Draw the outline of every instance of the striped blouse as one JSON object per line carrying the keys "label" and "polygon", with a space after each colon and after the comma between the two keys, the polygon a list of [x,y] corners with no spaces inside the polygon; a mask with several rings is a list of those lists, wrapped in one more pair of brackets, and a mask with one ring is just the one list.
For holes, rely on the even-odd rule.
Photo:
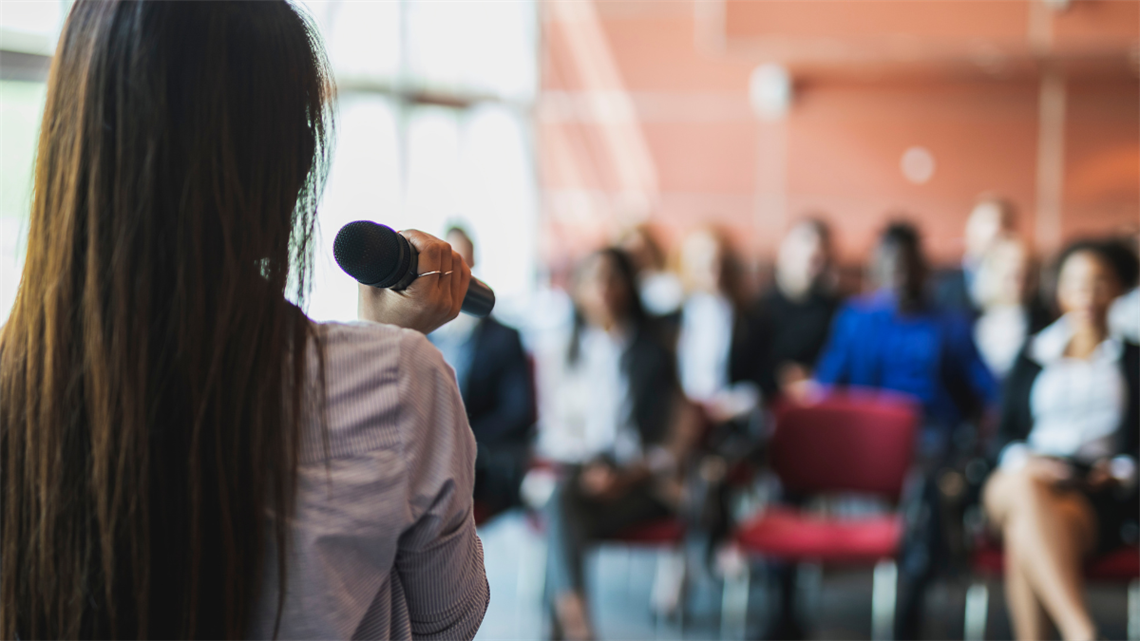
{"label": "striped blouse", "polygon": [[[489,600],[481,543],[476,534],[472,511],[475,444],[453,373],[435,348],[418,332],[370,322],[318,324],[325,352],[327,443],[316,420],[306,421],[298,477],[298,494],[287,559],[286,593],[278,637],[288,639],[471,639],[479,628]],[[260,603],[250,630],[251,639],[273,636],[279,586],[275,545],[270,542]]]}

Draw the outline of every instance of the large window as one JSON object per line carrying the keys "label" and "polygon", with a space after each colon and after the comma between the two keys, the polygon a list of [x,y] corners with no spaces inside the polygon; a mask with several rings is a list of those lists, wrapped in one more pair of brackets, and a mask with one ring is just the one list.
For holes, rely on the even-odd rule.
{"label": "large window", "polygon": [[[308,314],[319,320],[356,318],[356,283],[337,268],[330,249],[337,230],[346,222],[367,218],[399,228],[415,228],[438,235],[454,222],[467,226],[477,245],[476,275],[491,284],[500,299],[498,309],[510,318],[530,292],[535,268],[537,200],[530,113],[537,87],[537,20],[533,1],[466,0],[458,3],[427,0],[308,0],[300,3],[319,28],[338,86],[334,158],[320,213],[320,237]],[[31,188],[31,169],[44,93],[42,76],[28,80],[1,80],[0,187],[0,323],[8,315],[19,277]],[[43,56],[52,50],[67,2],[25,2],[4,0],[1,14],[4,48],[17,39]],[[10,7],[28,5],[24,13],[10,11]]]}

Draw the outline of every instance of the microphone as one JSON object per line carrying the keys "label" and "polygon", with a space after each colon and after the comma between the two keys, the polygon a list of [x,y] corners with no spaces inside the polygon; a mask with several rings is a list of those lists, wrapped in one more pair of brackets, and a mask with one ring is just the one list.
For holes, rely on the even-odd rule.
{"label": "microphone", "polygon": [[[387,226],[364,220],[348,223],[339,230],[334,242],[334,258],[343,270],[362,284],[401,291],[407,288],[418,276],[418,251],[408,240]],[[492,310],[495,303],[495,294],[485,283],[472,277],[460,309],[465,313],[479,317],[486,317]]]}

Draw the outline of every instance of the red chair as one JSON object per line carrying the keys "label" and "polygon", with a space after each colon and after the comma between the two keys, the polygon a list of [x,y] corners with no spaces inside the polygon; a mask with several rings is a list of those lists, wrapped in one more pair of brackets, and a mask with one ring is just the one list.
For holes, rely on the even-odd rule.
{"label": "red chair", "polygon": [[[974,578],[966,594],[964,625],[964,636],[967,641],[984,639],[989,607],[989,582],[1001,579],[1004,574],[1005,563],[1003,550],[990,539],[982,539],[971,555],[971,566]],[[1128,592],[1127,633],[1130,640],[1140,639],[1140,547],[1126,547],[1090,560],[1084,570],[1085,578],[1092,581],[1121,582],[1129,584]]]}
{"label": "red chair", "polygon": [[[839,492],[856,492],[882,497],[897,505],[911,466],[919,412],[916,404],[908,397],[876,392],[837,393],[811,406],[784,405],[775,411],[775,426],[769,444],[770,466],[786,490],[799,495],[818,495]],[[873,638],[890,638],[893,625],[897,571],[894,561],[903,531],[901,515],[893,514],[856,519],[840,519],[815,515],[795,508],[769,508],[740,526],[734,534],[735,543],[746,555],[794,563],[809,562],[833,565],[874,565],[873,610]],[[738,576],[726,578],[722,615],[722,635],[735,630],[738,636],[745,634],[750,569],[747,563]]]}

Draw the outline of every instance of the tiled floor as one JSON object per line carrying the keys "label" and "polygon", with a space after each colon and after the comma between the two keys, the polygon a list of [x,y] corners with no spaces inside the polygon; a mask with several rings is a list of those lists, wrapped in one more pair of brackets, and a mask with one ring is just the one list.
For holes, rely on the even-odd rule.
{"label": "tiled floor", "polygon": [[[601,639],[719,639],[720,584],[697,585],[691,591],[683,635],[675,622],[656,625],[648,607],[656,563],[656,554],[651,550],[603,546],[591,555],[588,570],[592,611]],[[520,513],[510,513],[494,519],[480,530],[485,549],[487,570],[491,588],[491,603],[477,639],[484,641],[544,639],[547,635],[539,599],[545,543],[533,533]],[[813,639],[869,639],[871,626],[871,571],[824,572],[814,598],[803,599],[804,619],[809,622]],[[937,585],[928,596],[925,637],[933,639],[962,638],[963,585]],[[1122,586],[1100,585],[1089,588],[1088,599],[1105,639],[1126,638],[1126,592]],[[1009,638],[1010,634],[999,583],[991,591],[990,615],[987,638]],[[761,625],[763,594],[755,588],[751,593],[750,637],[757,635]]]}

